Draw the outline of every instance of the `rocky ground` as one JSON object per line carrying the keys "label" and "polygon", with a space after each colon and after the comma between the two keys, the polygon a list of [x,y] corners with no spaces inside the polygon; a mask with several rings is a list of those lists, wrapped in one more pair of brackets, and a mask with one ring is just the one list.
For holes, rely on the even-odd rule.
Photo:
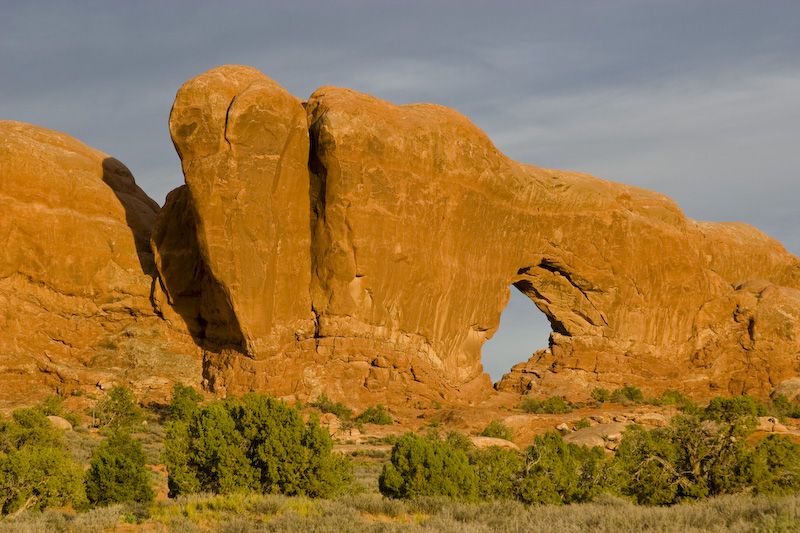
{"label": "rocky ground", "polygon": [[[342,429],[340,420],[331,413],[321,415],[321,420],[338,443],[337,448],[345,453],[368,447],[379,449],[391,449],[384,443],[386,435],[400,435],[408,430],[423,433],[435,431],[443,435],[451,431],[457,431],[471,436],[478,447],[497,445],[522,449],[531,444],[536,436],[551,430],[559,431],[568,442],[591,446],[602,446],[613,452],[624,428],[633,423],[642,425],[649,429],[668,425],[670,418],[679,413],[679,408],[673,405],[660,406],[645,404],[624,405],[608,402],[601,405],[592,404],[576,408],[571,413],[555,414],[526,414],[517,406],[524,397],[517,394],[501,392],[478,405],[469,407],[398,407],[390,409],[396,421],[393,425],[364,424],[363,428]],[[779,420],[773,417],[760,417],[758,429],[754,434],[755,438],[771,433],[789,434],[795,441],[800,442],[800,420],[794,419]],[[477,436],[492,420],[498,420],[513,430],[513,442]],[[576,425],[585,418],[590,427],[576,429]]]}

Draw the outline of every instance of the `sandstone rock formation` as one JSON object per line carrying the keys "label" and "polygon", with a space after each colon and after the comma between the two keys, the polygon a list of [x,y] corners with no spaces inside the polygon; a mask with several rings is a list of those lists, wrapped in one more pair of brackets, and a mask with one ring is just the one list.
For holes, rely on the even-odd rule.
{"label": "sandstone rock formation", "polygon": [[[480,347],[496,330],[512,284],[532,299],[552,323],[551,346],[507,375],[498,387],[528,393],[586,396],[594,386],[639,385],[651,393],[671,387],[702,395],[749,392],[765,396],[775,383],[798,372],[800,347],[792,330],[799,310],[800,262],[775,241],[747,225],[702,223],[688,219],[673,201],[660,194],[579,174],[526,166],[504,157],[481,131],[454,110],[427,104],[396,106],[367,95],[332,87],[319,88],[305,104],[291,97],[271,80],[248,67],[220,67],[189,81],[179,90],[169,124],[188,183],[162,210],[153,242],[157,258],[183,258],[169,266],[157,259],[166,298],[205,340],[207,378],[212,385],[227,390],[259,388],[281,394],[311,395],[324,389],[338,397],[409,398],[418,395],[464,401],[489,389],[480,362]],[[173,220],[193,220],[182,227],[189,233],[163,238],[177,227]],[[170,282],[182,272],[195,272],[197,279]],[[167,244],[171,240],[182,243],[178,255]]]}
{"label": "sandstone rock formation", "polygon": [[3,177],[0,268],[0,372],[5,390],[44,396],[43,386],[62,390],[119,382],[162,394],[176,381],[200,384],[220,394],[254,390],[306,400],[323,392],[350,405],[447,402],[469,404],[493,392],[481,365],[481,346],[496,331],[512,285],[530,298],[552,323],[550,347],[515,367],[496,387],[526,394],[586,398],[594,387],[640,386],[650,395],[671,387],[697,396],[749,393],[765,397],[777,383],[800,374],[800,341],[795,330],[800,314],[800,261],[774,240],[746,224],[697,222],[687,218],[674,202],[661,194],[580,174],[523,165],[505,157],[477,127],[454,110],[428,104],[398,106],[344,88],[322,87],[304,103],[253,68],[227,65],[188,80],[177,94],[168,125],[187,180],[160,209],[138,188],[123,164],[62,134],[14,122],[0,122],[0,173]]}
{"label": "sandstone rock formation", "polygon": [[152,389],[165,393],[176,379],[199,384],[201,370],[197,360],[188,355],[198,350],[187,335],[167,335],[150,302],[154,268],[148,239],[159,207],[136,186],[128,169],[116,160],[63,134],[17,122],[0,121],[0,213],[0,370],[0,405],[29,403],[48,394],[114,383],[133,385],[141,395]]}

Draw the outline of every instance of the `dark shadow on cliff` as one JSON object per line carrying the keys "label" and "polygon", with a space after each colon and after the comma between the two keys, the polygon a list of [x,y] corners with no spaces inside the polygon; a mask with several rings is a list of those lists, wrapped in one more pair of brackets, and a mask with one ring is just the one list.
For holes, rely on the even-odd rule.
{"label": "dark shadow on cliff", "polygon": [[142,189],[137,186],[131,173],[127,167],[115,158],[108,157],[103,160],[103,180],[111,189],[119,200],[125,211],[127,225],[131,230],[134,238],[138,259],[144,273],[150,276],[155,276],[156,272],[153,254],[150,245],[150,237],[155,221],[160,209],[157,203],[146,195]]}
{"label": "dark shadow on cliff", "polygon": [[152,230],[152,247],[156,267],[155,280],[161,291],[160,297],[153,296],[159,306],[168,306],[181,317],[199,347],[210,350],[232,348],[245,353],[243,336],[236,316],[223,290],[208,271],[199,251],[194,216],[186,186],[182,186],[170,192]]}

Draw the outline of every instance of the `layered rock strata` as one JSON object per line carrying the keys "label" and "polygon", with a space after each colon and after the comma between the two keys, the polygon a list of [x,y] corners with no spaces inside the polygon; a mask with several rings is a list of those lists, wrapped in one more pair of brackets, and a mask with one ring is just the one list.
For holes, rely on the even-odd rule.
{"label": "layered rock strata", "polygon": [[174,380],[200,384],[200,355],[189,334],[165,330],[150,301],[155,269],[148,239],[159,207],[139,189],[127,168],[120,162],[64,134],[17,122],[0,121],[0,213],[0,362],[0,406],[30,403],[48,394],[121,384],[133,386],[140,395],[167,395]]}
{"label": "layered rock strata", "polygon": [[765,396],[775,383],[798,372],[800,349],[793,330],[799,310],[800,262],[775,241],[747,225],[702,223],[688,219],[673,201],[660,194],[579,174],[523,165],[505,157],[477,127],[452,109],[426,104],[398,106],[345,89],[324,86],[303,103],[252,68],[220,66],[186,83],[178,93],[169,125],[188,185],[174,193],[160,214],[153,240],[162,293],[155,298],[162,308],[173,308],[205,346],[205,374],[212,387],[225,391],[262,390],[305,398],[324,391],[337,397],[395,402],[419,396],[467,402],[489,391],[488,377],[481,372],[480,347],[496,330],[512,284],[524,293],[548,316],[553,328],[550,347],[506,376],[498,387],[527,393],[584,396],[595,386],[638,385],[652,392],[674,387],[701,395],[748,392]]}

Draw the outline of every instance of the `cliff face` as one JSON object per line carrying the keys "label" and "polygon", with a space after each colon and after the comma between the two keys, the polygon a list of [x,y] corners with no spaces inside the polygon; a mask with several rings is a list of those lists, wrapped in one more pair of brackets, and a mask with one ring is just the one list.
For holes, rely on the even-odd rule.
{"label": "cliff face", "polygon": [[187,183],[171,193],[161,210],[138,189],[123,165],[61,134],[15,123],[2,123],[3,202],[10,216],[0,217],[0,233],[9,244],[0,255],[0,347],[7,379],[66,387],[116,378],[152,388],[179,380],[199,384],[201,367],[206,386],[220,394],[258,390],[307,400],[322,392],[355,404],[442,400],[467,404],[492,392],[481,365],[481,345],[496,331],[512,285],[525,294],[548,316],[553,328],[550,347],[515,367],[496,387],[531,394],[586,398],[595,386],[638,385],[651,395],[672,387],[700,396],[745,392],[765,396],[775,384],[800,372],[800,342],[795,329],[800,313],[800,262],[777,242],[745,224],[697,222],[687,218],[671,199],[656,193],[579,174],[527,166],[506,158],[467,118],[448,108],[425,104],[398,106],[344,88],[322,87],[303,103],[253,68],[232,66],[216,68],[187,82],[177,94],[169,125]]}
{"label": "cliff face", "polygon": [[57,390],[64,392],[88,386],[122,383],[132,385],[142,395],[153,389],[162,390],[175,380],[199,384],[200,370],[198,350],[188,335],[166,331],[149,301],[155,270],[148,240],[159,207],[139,189],[126,166],[64,134],[16,122],[0,121],[0,214],[0,351],[0,407],[7,402],[24,403]]}
{"label": "cliff face", "polygon": [[336,389],[340,395],[462,399],[489,389],[480,362],[480,345],[495,332],[511,284],[531,298],[553,324],[551,346],[507,375],[498,387],[545,394],[585,395],[595,386],[633,383],[653,391],[673,386],[699,394],[730,392],[766,393],[773,383],[796,372],[798,348],[793,335],[781,333],[796,316],[800,263],[778,243],[747,225],[699,223],[685,217],[676,204],[661,194],[574,173],[525,166],[504,157],[481,131],[455,111],[428,104],[397,106],[345,89],[323,87],[304,103],[291,98],[271,80],[246,67],[220,67],[187,82],[178,94],[169,125],[187,177],[186,209],[206,226],[196,225],[197,253],[222,298],[205,298],[208,316],[234,316],[239,337],[219,335],[207,327],[207,372],[221,388],[263,387],[284,394]]}

